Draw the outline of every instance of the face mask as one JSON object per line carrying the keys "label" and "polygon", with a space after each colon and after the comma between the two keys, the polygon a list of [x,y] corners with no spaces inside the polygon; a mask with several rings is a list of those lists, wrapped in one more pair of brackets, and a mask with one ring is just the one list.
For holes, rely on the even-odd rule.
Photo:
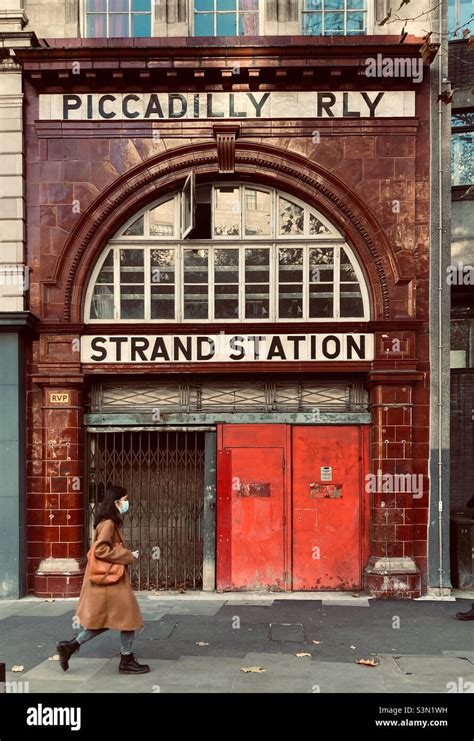
{"label": "face mask", "polygon": [[124,502],[119,504],[119,510],[121,514],[124,514],[128,512],[129,508],[129,502],[127,501]]}

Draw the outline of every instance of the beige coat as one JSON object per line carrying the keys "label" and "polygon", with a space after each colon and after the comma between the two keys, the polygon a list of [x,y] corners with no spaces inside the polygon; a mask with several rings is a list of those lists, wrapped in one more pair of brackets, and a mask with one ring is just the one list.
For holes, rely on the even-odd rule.
{"label": "beige coat", "polygon": [[87,564],[76,614],[82,627],[90,629],[96,629],[105,628],[128,631],[137,630],[143,627],[143,621],[139,606],[131,586],[128,571],[128,565],[134,561],[134,557],[130,550],[114,547],[117,542],[123,543],[123,537],[121,532],[115,525],[111,519],[100,522],[97,527],[94,541],[92,545],[96,557],[110,563],[116,563],[125,565],[124,575],[118,582],[106,586],[98,585],[89,580],[89,568]]}

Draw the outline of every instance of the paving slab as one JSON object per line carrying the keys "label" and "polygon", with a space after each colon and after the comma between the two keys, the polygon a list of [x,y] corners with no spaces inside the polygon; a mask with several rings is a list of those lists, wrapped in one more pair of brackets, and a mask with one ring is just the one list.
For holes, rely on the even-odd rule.
{"label": "paving slab", "polygon": [[269,628],[270,640],[277,642],[290,642],[299,644],[303,644],[305,641],[305,632],[302,623],[270,623]]}
{"label": "paving slab", "polygon": [[108,658],[79,658],[73,657],[70,663],[68,671],[63,672],[58,661],[51,661],[47,660],[42,662],[27,672],[21,675],[23,680],[31,681],[36,680],[57,681],[59,678],[65,682],[86,681],[90,680],[94,674],[111,660]]}
{"label": "paving slab", "polygon": [[242,664],[240,659],[211,657],[181,656],[171,667],[165,675],[163,679],[165,684],[185,685],[194,684],[203,684],[219,688],[223,691],[229,691]]}
{"label": "paving slab", "polygon": [[311,663],[310,672],[313,693],[331,693],[335,692],[350,693],[382,693],[387,691],[384,684],[384,678],[380,666],[374,667],[357,665],[354,658],[354,663],[328,662],[319,661]]}

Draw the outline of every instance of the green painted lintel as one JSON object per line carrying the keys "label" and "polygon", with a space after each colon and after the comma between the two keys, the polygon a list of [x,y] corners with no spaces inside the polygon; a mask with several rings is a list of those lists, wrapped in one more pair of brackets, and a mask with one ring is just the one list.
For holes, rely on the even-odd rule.
{"label": "green painted lintel", "polygon": [[153,413],[112,413],[90,414],[85,415],[85,426],[134,426],[141,425],[158,428],[162,425],[181,425],[229,423],[242,424],[275,424],[350,425],[371,424],[372,420],[371,414],[366,412],[272,413],[176,413],[162,414],[159,421],[153,420]]}

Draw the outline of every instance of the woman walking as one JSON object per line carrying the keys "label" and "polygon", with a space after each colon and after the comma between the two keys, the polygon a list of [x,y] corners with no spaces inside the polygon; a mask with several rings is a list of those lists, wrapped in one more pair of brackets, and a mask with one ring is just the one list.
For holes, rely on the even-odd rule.
{"label": "woman walking", "polygon": [[109,629],[121,631],[121,656],[119,672],[126,674],[142,674],[150,671],[149,666],[136,661],[132,652],[132,646],[136,631],[143,627],[143,621],[138,603],[132,590],[127,568],[138,556],[138,551],[131,552],[125,548],[121,528],[123,524],[122,516],[128,511],[129,505],[126,489],[115,485],[108,485],[103,500],[98,506],[94,522],[95,537],[88,555],[88,560],[76,614],[82,628],[74,640],[58,642],[57,647],[61,667],[64,671],[68,670],[70,657],[86,642]]}

